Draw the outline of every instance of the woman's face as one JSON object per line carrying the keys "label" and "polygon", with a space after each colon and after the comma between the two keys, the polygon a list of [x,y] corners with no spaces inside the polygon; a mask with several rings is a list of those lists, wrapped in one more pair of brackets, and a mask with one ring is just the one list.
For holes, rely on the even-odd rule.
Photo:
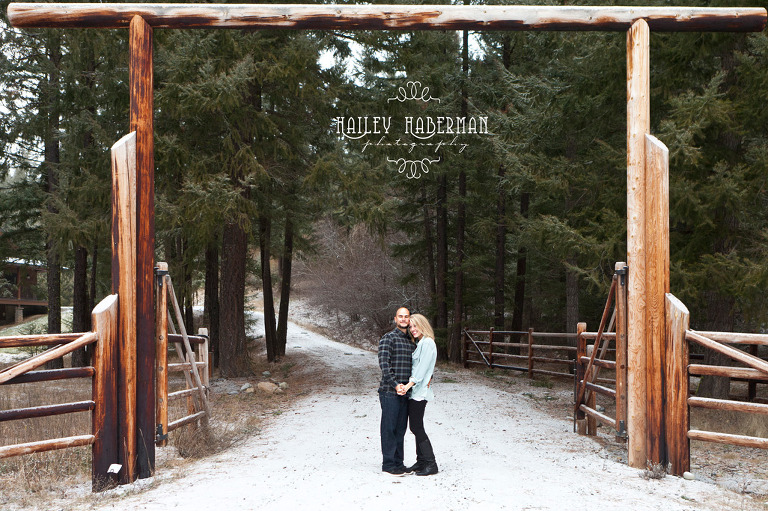
{"label": "woman's face", "polygon": [[410,327],[410,331],[412,336],[417,339],[421,337],[421,332],[415,324],[411,324]]}

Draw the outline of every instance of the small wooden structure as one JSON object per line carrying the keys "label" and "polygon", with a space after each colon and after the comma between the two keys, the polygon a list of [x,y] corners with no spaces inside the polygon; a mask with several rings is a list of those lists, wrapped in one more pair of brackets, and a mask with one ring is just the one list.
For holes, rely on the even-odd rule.
{"label": "small wooden structure", "polygon": [[[11,258],[0,262],[0,270],[4,279],[8,281],[15,288],[11,296],[0,292],[0,318],[13,315],[14,322],[19,323],[23,318],[23,307],[47,307],[48,301],[43,297],[39,296],[35,291],[35,287],[38,283],[38,275],[46,271],[45,267],[37,262]],[[13,309],[12,313],[7,312],[6,309]]]}
{"label": "small wooden structure", "polygon": [[[668,225],[665,189],[668,185],[659,181],[664,172],[665,149],[650,135],[650,31],[761,31],[766,27],[766,9],[757,8],[616,7],[546,6],[358,5],[160,4],[10,3],[7,16],[14,27],[81,28],[128,28],[130,32],[130,130],[136,132],[135,210],[114,209],[113,235],[132,239],[132,249],[113,256],[113,291],[121,290],[121,381],[126,382],[120,405],[136,415],[136,428],[121,428],[121,441],[132,447],[128,456],[134,456],[138,445],[139,477],[150,476],[154,462],[154,443],[138,440],[153,438],[155,425],[154,383],[151,377],[155,363],[152,281],[154,238],[153,85],[153,32],[154,28],[382,30],[488,30],[627,31],[627,211],[629,280],[628,299],[628,394],[629,464],[635,467],[645,467],[647,463],[661,463],[667,454],[661,438],[663,417],[664,295],[669,289]],[[122,314],[123,295],[131,313]],[[133,480],[135,473],[129,472],[125,480]],[[119,217],[119,210],[131,218]],[[647,162],[656,162],[650,171]]]}

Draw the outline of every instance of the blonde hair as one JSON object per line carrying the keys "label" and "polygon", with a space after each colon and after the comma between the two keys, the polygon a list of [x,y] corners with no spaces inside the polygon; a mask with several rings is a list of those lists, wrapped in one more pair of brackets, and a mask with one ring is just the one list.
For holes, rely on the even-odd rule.
{"label": "blonde hair", "polygon": [[420,314],[413,314],[410,318],[410,324],[415,326],[421,333],[423,337],[429,337],[434,339],[434,332],[427,318]]}

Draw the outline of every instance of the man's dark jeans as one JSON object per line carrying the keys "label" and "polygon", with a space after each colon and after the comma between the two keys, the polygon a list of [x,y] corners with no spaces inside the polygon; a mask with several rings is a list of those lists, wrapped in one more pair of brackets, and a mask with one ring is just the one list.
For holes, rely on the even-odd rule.
{"label": "man's dark jeans", "polygon": [[381,445],[383,458],[382,469],[388,471],[403,467],[404,451],[404,437],[407,429],[408,419],[408,398],[394,393],[379,391],[379,395],[382,413],[380,432],[381,436]]}

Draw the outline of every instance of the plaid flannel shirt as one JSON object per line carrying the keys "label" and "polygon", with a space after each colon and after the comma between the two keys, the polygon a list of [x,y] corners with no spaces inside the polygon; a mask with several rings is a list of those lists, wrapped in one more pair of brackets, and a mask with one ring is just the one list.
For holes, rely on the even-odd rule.
{"label": "plaid flannel shirt", "polygon": [[392,393],[396,393],[396,387],[398,383],[408,383],[411,374],[412,364],[412,356],[415,346],[410,340],[409,336],[405,333],[396,328],[386,334],[380,339],[378,347],[378,359],[382,374],[379,390]]}

